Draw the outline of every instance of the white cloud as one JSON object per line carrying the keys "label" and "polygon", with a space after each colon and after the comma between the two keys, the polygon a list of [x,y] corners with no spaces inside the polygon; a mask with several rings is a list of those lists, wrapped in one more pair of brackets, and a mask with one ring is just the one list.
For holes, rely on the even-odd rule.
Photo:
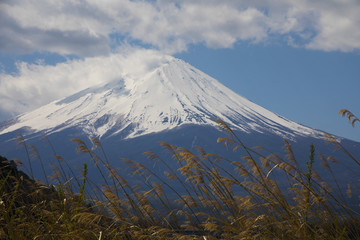
{"label": "white cloud", "polygon": [[297,38],[303,40],[302,46],[314,49],[349,51],[360,49],[360,2],[356,0],[335,0],[321,1],[307,0],[299,1],[277,0],[267,1],[263,0],[255,1],[245,0],[233,1],[229,0],[171,1],[159,0],[155,1],[106,0],[102,1],[92,0],[65,0],[61,1],[49,0],[5,0],[0,3],[0,25],[2,30],[0,34],[0,50],[25,52],[40,51],[50,51],[62,54],[75,54],[83,56],[105,55],[109,53],[110,34],[116,33],[126,38],[138,40],[145,44],[149,44],[158,49],[165,50],[171,53],[185,50],[189,44],[203,43],[212,48],[227,48],[239,41],[246,41],[257,42],[268,41],[274,35]]}
{"label": "white cloud", "polygon": [[67,96],[93,85],[114,80],[126,75],[131,76],[135,74],[141,74],[157,66],[162,62],[166,61],[170,56],[151,50],[132,49],[122,51],[116,54],[111,54],[107,56],[96,57],[70,61],[53,66],[37,64],[28,64],[23,62],[18,64],[19,73],[16,75],[11,75],[4,73],[0,74],[0,112],[6,116],[29,111],[62,97]]}
{"label": "white cloud", "polygon": [[308,43],[306,47],[314,49],[329,51],[337,50],[347,52],[360,49],[360,2],[349,0],[338,1],[332,0],[332,7],[330,7],[325,4],[321,6],[326,10],[320,12],[321,15],[318,22],[318,31],[316,36]]}
{"label": "white cloud", "polygon": [[0,1],[0,27],[2,30],[0,33],[0,51],[10,53],[14,52],[18,54],[31,53],[35,51],[46,51],[55,52],[63,55],[70,54],[74,54],[82,56],[92,56],[102,54],[106,54],[110,52],[108,34],[110,29],[104,29],[105,18],[97,20],[96,13],[92,13],[91,10],[84,11],[83,8],[87,9],[86,4],[84,6],[73,4],[77,1],[48,1],[44,0],[34,1],[19,0],[9,1]]}

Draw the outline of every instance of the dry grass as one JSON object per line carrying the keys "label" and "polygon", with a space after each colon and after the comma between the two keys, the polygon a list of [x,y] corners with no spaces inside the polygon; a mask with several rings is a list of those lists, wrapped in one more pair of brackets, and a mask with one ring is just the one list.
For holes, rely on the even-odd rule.
{"label": "dry grass", "polygon": [[[164,175],[136,161],[124,160],[134,177],[122,176],[110,163],[99,141],[95,138],[90,149],[81,139],[72,139],[77,145],[78,151],[89,155],[104,181],[105,185],[100,187],[87,177],[87,165],[83,166],[82,176],[77,177],[72,170],[70,175],[65,173],[70,169],[69,164],[55,153],[58,165],[54,167],[55,172],[54,176],[55,184],[48,187],[15,174],[17,170],[5,171],[10,165],[2,165],[0,185],[0,239],[7,239],[245,239],[360,239],[360,222],[359,213],[347,203],[353,192],[350,185],[344,195],[336,179],[336,174],[333,170],[333,160],[318,153],[324,167],[333,177],[333,186],[323,181],[314,168],[316,149],[309,145],[309,157],[305,170],[301,169],[289,143],[285,140],[284,147],[287,154],[285,159],[273,154],[266,156],[246,146],[224,122],[217,120],[219,124],[228,134],[228,138],[219,138],[218,142],[234,149],[241,156],[241,160],[228,160],[206,152],[199,147],[196,154],[187,149],[165,143],[160,143],[172,156],[172,161],[177,163],[177,169],[170,167],[168,159],[164,160],[152,152],[146,152],[147,158],[162,167]],[[337,142],[329,139],[359,165],[358,161]],[[35,157],[39,158],[35,148],[27,145],[25,140],[20,136],[21,144],[35,153]],[[354,123],[355,116],[344,110],[340,113],[347,116]],[[135,177],[140,184],[132,185],[129,180]]]}

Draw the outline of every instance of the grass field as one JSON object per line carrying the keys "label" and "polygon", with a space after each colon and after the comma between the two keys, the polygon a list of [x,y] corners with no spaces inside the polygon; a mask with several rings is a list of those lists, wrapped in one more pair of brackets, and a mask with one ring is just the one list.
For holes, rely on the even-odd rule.
{"label": "grass field", "polygon": [[[228,134],[228,138],[219,138],[217,142],[235,150],[242,158],[238,161],[228,160],[206,152],[199,147],[196,154],[184,148],[162,143],[163,148],[167,150],[179,167],[175,170],[168,165],[168,160],[161,159],[156,153],[146,152],[147,158],[163,168],[164,174],[159,174],[137,161],[125,160],[130,172],[141,184],[133,185],[126,176],[122,176],[110,164],[100,142],[92,138],[93,146],[89,147],[80,139],[72,139],[77,145],[77,151],[87,154],[97,168],[105,184],[100,186],[88,179],[87,164],[83,165],[82,174],[77,175],[68,162],[57,155],[58,165],[54,167],[54,174],[43,183],[36,182],[30,167],[28,176],[18,170],[16,165],[21,165],[20,161],[11,161],[1,158],[0,203],[0,239],[201,239],[205,240],[216,239],[360,239],[360,221],[359,212],[349,204],[350,200],[359,206],[359,196],[353,196],[353,190],[350,184],[344,189],[338,185],[337,174],[332,168],[336,162],[331,158],[326,158],[316,151],[316,146],[310,145],[308,150],[309,156],[305,168],[301,168],[288,142],[284,139],[285,159],[273,154],[263,156],[260,152],[246,146],[242,142],[226,124],[218,120],[219,126]],[[314,167],[314,161],[321,161],[324,168],[332,177],[331,182],[324,182]],[[343,150],[359,169],[352,169],[359,173],[360,163],[331,136],[327,136],[330,143]],[[360,120],[348,110],[341,110],[340,114],[347,117],[353,125]],[[36,154],[36,149],[31,146],[20,136],[19,141],[27,149],[29,160],[31,154]]]}

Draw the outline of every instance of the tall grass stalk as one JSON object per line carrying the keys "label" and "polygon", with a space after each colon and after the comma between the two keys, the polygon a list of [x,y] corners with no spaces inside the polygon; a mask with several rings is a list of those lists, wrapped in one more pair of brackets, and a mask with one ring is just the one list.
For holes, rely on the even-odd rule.
{"label": "tall grass stalk", "polygon": [[[100,186],[89,178],[88,165],[84,164],[81,178],[76,177],[70,166],[71,174],[67,174],[60,157],[56,157],[59,171],[57,186],[46,187],[29,179],[22,180],[13,175],[14,169],[3,175],[0,184],[1,199],[0,204],[0,238],[9,239],[360,239],[360,212],[349,204],[352,191],[350,184],[345,195],[334,171],[332,159],[315,150],[315,146],[310,145],[310,153],[304,169],[295,155],[289,142],[284,140],[285,157],[271,153],[264,155],[262,151],[247,147],[230,127],[220,120],[216,120],[221,128],[227,133],[227,137],[219,138],[218,142],[235,151],[240,156],[236,159],[228,159],[209,153],[199,147],[195,153],[185,148],[162,142],[162,146],[172,158],[165,159],[152,152],[146,152],[148,164],[127,159],[123,160],[132,176],[123,175],[112,166],[100,141],[95,138],[91,139],[93,147],[89,148],[81,139],[73,139],[79,152],[88,154],[104,183]],[[331,176],[333,182],[325,182],[315,168],[317,158]],[[328,136],[331,142],[346,154],[359,166],[359,161],[334,139]],[[341,111],[342,116],[347,115],[352,124],[358,120],[347,111]],[[24,146],[27,152],[27,146],[23,138],[19,138]],[[1,170],[12,168],[5,164]],[[149,166],[156,165],[156,169]]]}

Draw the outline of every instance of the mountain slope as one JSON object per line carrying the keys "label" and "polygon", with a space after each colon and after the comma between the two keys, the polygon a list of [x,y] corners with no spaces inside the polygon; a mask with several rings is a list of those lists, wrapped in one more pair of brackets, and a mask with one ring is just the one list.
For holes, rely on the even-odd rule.
{"label": "mountain slope", "polygon": [[[151,151],[157,154],[176,170],[177,162],[159,145],[159,141],[164,141],[174,145],[184,147],[196,153],[199,145],[205,152],[221,156],[232,161],[243,161],[241,149],[236,152],[217,143],[218,137],[224,137],[213,118],[220,118],[230,126],[245,145],[249,147],[258,146],[264,147],[262,157],[272,153],[282,156],[289,154],[283,148],[283,137],[292,140],[292,151],[301,166],[306,169],[310,144],[314,144],[317,152],[323,153],[325,157],[332,156],[342,163],[334,168],[343,183],[349,180],[348,171],[354,168],[352,160],[337,148],[323,141],[323,132],[306,127],[286,119],[271,112],[238,95],[214,79],[179,59],[168,57],[145,72],[120,74],[117,79],[91,87],[65,98],[55,101],[33,111],[19,116],[9,121],[0,123],[0,153],[10,159],[17,158],[23,161],[25,167],[34,171],[34,176],[50,175],[56,168],[61,168],[58,155],[69,161],[69,167],[79,167],[89,160],[87,154],[77,154],[75,143],[68,141],[73,138],[80,138],[92,149],[108,160],[113,167],[122,170],[125,177],[128,173],[127,166],[121,159],[125,158],[140,161],[146,166],[152,169],[155,163],[144,156],[143,152]],[[341,139],[343,146],[358,159],[359,153],[359,143]],[[94,164],[89,164],[89,178],[98,183],[103,180]],[[89,136],[99,137],[105,150],[102,152],[89,142]],[[17,133],[21,133],[25,139],[20,149],[15,138]],[[315,164],[318,168],[321,162],[317,158]],[[159,168],[155,169],[162,175],[163,171]],[[38,136],[47,135],[46,140]],[[44,164],[45,174],[41,171]]]}
{"label": "mountain slope", "polygon": [[48,135],[68,128],[77,127],[89,135],[101,138],[112,136],[122,133],[123,138],[131,138],[172,129],[185,124],[207,125],[215,126],[214,118],[220,118],[232,127],[245,132],[271,133],[291,139],[297,136],[309,136],[321,139],[322,132],[298,124],[275,114],[257,105],[233,92],[214,79],[199,70],[180,60],[169,56],[161,65],[141,76],[131,75],[124,75],[108,83],[91,87],[73,95],[51,103],[29,113],[22,114],[10,122],[0,125],[0,135],[26,127],[30,133],[42,132]]}

